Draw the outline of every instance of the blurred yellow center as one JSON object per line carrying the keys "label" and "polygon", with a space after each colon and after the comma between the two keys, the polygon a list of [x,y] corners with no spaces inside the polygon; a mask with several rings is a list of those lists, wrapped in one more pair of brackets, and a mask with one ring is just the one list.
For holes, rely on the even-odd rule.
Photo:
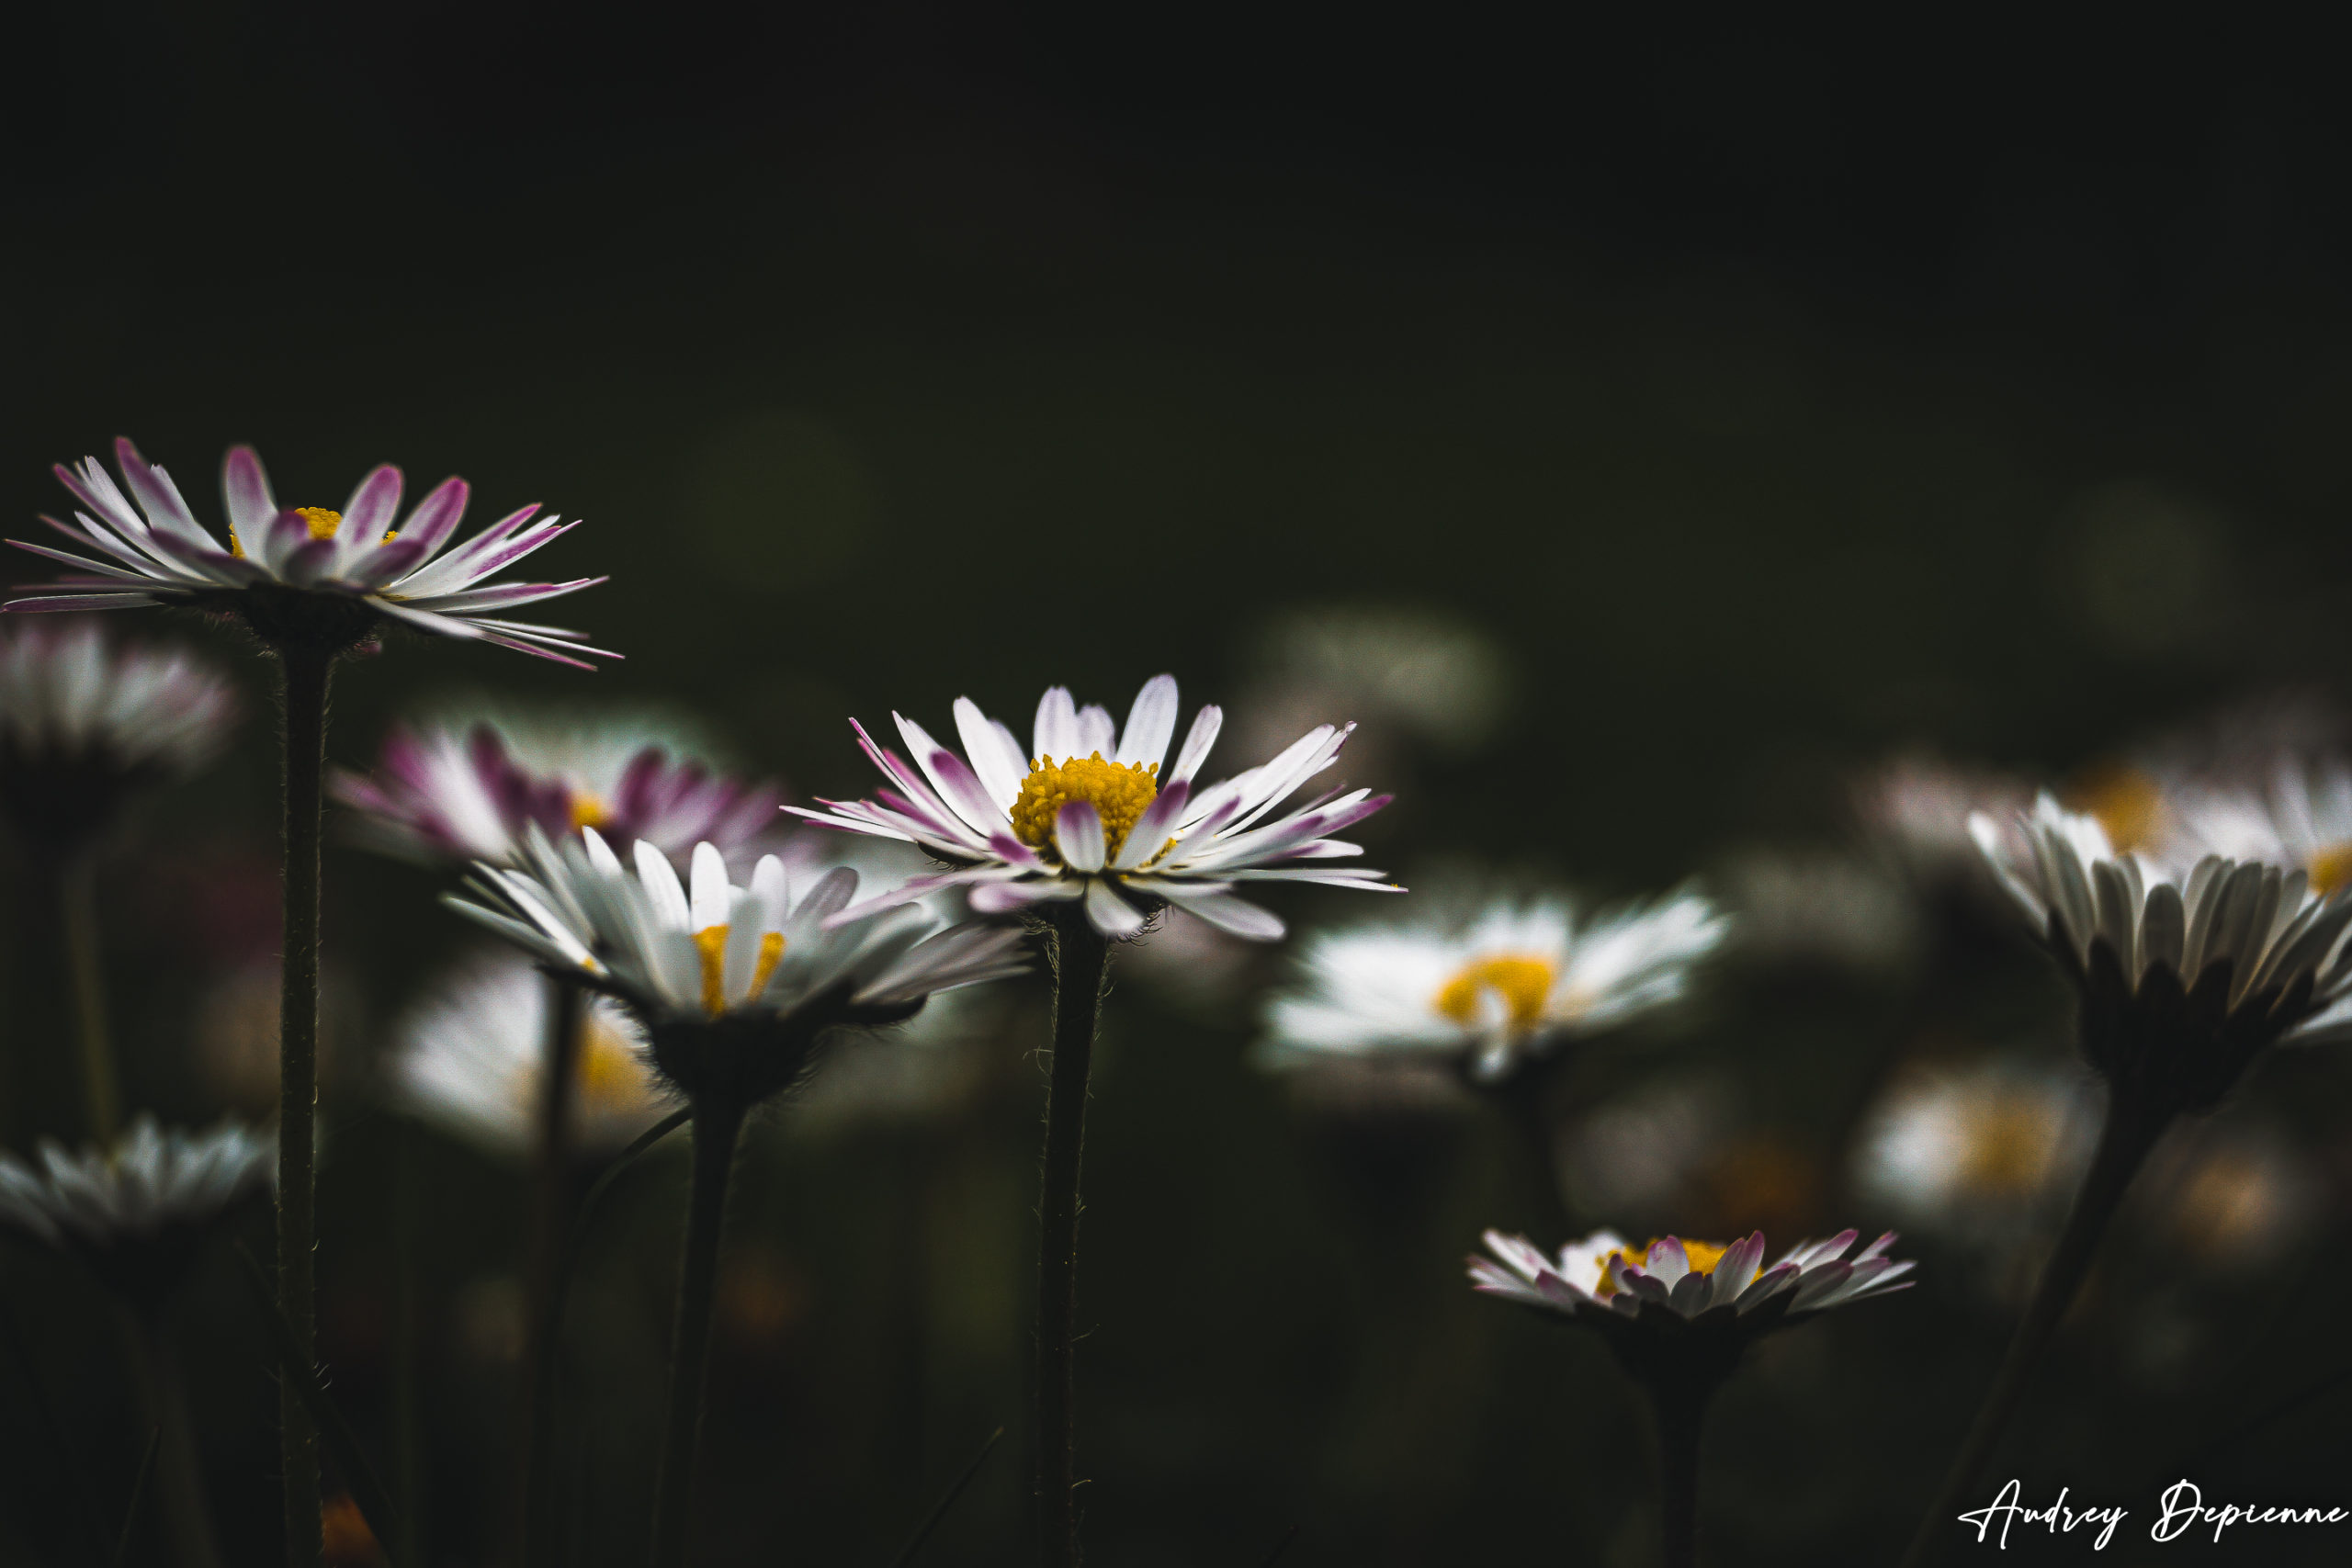
{"label": "blurred yellow center", "polygon": [[2312,855],[2307,868],[2312,890],[2323,897],[2330,897],[2352,885],[2352,840],[2325,846]]}
{"label": "blurred yellow center", "polygon": [[2069,805],[2098,819],[2118,854],[2129,852],[2146,844],[2155,833],[2164,803],[2161,786],[2146,773],[2127,767],[2106,767],[2089,773],[2069,795]]}
{"label": "blurred yellow center", "polygon": [[2010,1193],[2030,1193],[2041,1184],[2057,1132],[2050,1118],[2030,1102],[1995,1103],[1978,1110],[1963,1167],[1963,1179],[1973,1186]]}
{"label": "blurred yellow center", "polygon": [[[1663,1238],[1655,1238],[1640,1249],[1614,1251],[1603,1256],[1600,1261],[1600,1277],[1595,1293],[1604,1297],[1617,1293],[1617,1288],[1611,1280],[1611,1263],[1615,1260],[1633,1268],[1645,1268],[1647,1253]],[[1716,1244],[1685,1239],[1680,1242],[1691,1274],[1711,1275],[1728,1249],[1728,1244]]]}
{"label": "blurred yellow center", "polygon": [[1557,976],[1557,967],[1549,960],[1534,956],[1503,954],[1476,959],[1450,979],[1433,999],[1437,1011],[1466,1028],[1481,1021],[1481,996],[1491,991],[1504,1002],[1509,1024],[1515,1030],[1527,1030],[1540,1022]]}
{"label": "blurred yellow center", "polygon": [[646,1098],[646,1077],[636,1052],[620,1034],[593,1019],[584,1034],[578,1066],[579,1091],[582,1101],[592,1108],[611,1111],[626,1111],[640,1106]]}
{"label": "blurred yellow center", "polygon": [[582,790],[572,792],[570,802],[570,822],[574,832],[584,829],[602,829],[609,822],[610,813],[605,802],[594,793]]}
{"label": "blurred yellow center", "polygon": [[1116,856],[1130,830],[1157,795],[1157,763],[1123,765],[1104,761],[1099,750],[1089,757],[1055,764],[1049,757],[1037,760],[1010,810],[1014,832],[1019,840],[1035,848],[1053,844],[1055,821],[1063,806],[1079,800],[1092,804],[1102,822],[1107,856]]}
{"label": "blurred yellow center", "polygon": [[343,519],[339,512],[329,509],[314,507],[300,507],[292,510],[305,521],[311,538],[315,540],[334,538]]}
{"label": "blurred yellow center", "polygon": [[[700,960],[703,1006],[707,1016],[715,1019],[727,1010],[729,1003],[724,983],[725,959],[730,926],[718,923],[693,933]],[[749,985],[744,994],[746,999],[762,992],[784,953],[785,939],[781,932],[763,933]]]}

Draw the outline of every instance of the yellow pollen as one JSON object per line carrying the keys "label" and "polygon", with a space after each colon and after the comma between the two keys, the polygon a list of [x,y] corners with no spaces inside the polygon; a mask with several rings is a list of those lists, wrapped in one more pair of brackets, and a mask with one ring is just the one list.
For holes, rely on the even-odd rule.
{"label": "yellow pollen", "polygon": [[1545,1007],[1557,976],[1557,967],[1547,959],[1527,955],[1500,954],[1475,960],[1446,983],[1432,1002],[1441,1014],[1466,1027],[1479,1022],[1481,996],[1491,990],[1505,1002],[1510,1027],[1521,1032],[1532,1028],[1544,1019]]}
{"label": "yellow pollen", "polygon": [[2149,774],[2129,767],[2107,766],[2086,774],[2068,795],[2069,806],[2098,819],[2117,853],[2125,853],[2145,845],[2154,836],[2164,807],[2163,789]]}
{"label": "yellow pollen", "polygon": [[605,802],[594,794],[585,791],[573,791],[571,797],[569,817],[573,831],[590,828],[602,829],[609,822],[609,811]]}
{"label": "yellow pollen", "polygon": [[[1661,1238],[1655,1238],[1642,1248],[1616,1251],[1604,1255],[1600,1261],[1600,1275],[1596,1293],[1605,1298],[1618,1292],[1609,1275],[1611,1260],[1621,1260],[1626,1267],[1645,1268],[1647,1253]],[[1703,1276],[1711,1274],[1729,1248],[1728,1244],[1717,1244],[1684,1239],[1681,1243],[1689,1266],[1689,1272]]]}
{"label": "yellow pollen", "polygon": [[343,519],[340,513],[330,509],[312,507],[300,507],[293,510],[303,518],[312,540],[334,538]]}
{"label": "yellow pollen", "polygon": [[2308,875],[2312,891],[2323,897],[2331,897],[2352,884],[2352,840],[2325,846],[2312,856],[2308,867]]}
{"label": "yellow pollen", "polygon": [[[702,1000],[707,1015],[717,1019],[729,1006],[724,985],[725,958],[730,927],[725,923],[704,928],[693,935],[700,957]],[[786,943],[781,931],[763,933],[754,962],[754,969],[743,999],[757,996],[764,987],[783,954]]]}
{"label": "yellow pollen", "polygon": [[638,1055],[616,1032],[593,1020],[584,1033],[578,1067],[579,1091],[583,1102],[595,1109],[617,1111],[635,1110],[647,1100],[647,1077]]}
{"label": "yellow pollen", "polygon": [[1010,811],[1016,838],[1034,848],[1056,844],[1053,836],[1057,815],[1066,803],[1082,800],[1092,804],[1102,820],[1107,856],[1116,856],[1129,832],[1158,794],[1157,765],[1120,764],[1105,761],[1099,750],[1087,759],[1071,759],[1057,766],[1049,757],[1037,759]]}

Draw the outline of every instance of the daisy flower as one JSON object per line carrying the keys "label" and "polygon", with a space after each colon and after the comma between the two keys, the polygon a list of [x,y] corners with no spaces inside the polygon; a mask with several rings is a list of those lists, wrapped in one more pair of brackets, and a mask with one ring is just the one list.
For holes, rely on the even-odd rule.
{"label": "daisy flower", "polygon": [[2170,1110],[2209,1110],[2229,1089],[2256,1054],[2278,1041],[2323,1042],[2352,1037],[2352,956],[2342,939],[2352,921],[2352,896],[2318,893],[2305,869],[2213,854],[2165,863],[2117,851],[2098,818],[2068,812],[2045,794],[2008,837],[1981,814],[1971,826],[2001,883],[2031,920],[2080,991],[2082,1043],[2092,1063],[2120,1089]]}
{"label": "daisy flower", "polygon": [[1439,1058],[1460,1062],[1476,1081],[1494,1084],[1571,1039],[1618,1025],[1685,996],[1694,966],[1721,944],[1731,924],[1706,897],[1687,890],[1605,910],[1579,926],[1569,902],[1554,897],[1528,905],[1495,904],[1465,924],[1368,927],[1318,934],[1303,945],[1296,987],[1270,1003],[1264,1058],[1293,1063],[1330,1055]]}
{"label": "daisy flower", "polygon": [[91,623],[26,626],[0,639],[0,804],[38,850],[68,850],[86,844],[112,823],[126,796],[146,786],[192,775],[214,758],[239,716],[236,696],[229,682],[188,652],[119,643]]}
{"label": "daisy flower", "polygon": [[719,850],[707,842],[694,848],[690,880],[684,883],[660,847],[640,839],[626,868],[600,834],[589,828],[558,844],[535,829],[527,833],[525,870],[477,862],[472,898],[446,894],[445,902],[517,944],[546,966],[619,999],[647,1032],[655,1066],[690,1097],[718,1094],[748,1105],[791,1084],[823,1031],[835,1025],[889,1022],[911,1015],[933,993],[1017,974],[1025,967],[1016,930],[977,925],[945,926],[922,908],[894,905],[862,916],[851,911],[858,873],[842,866],[794,886],[777,856],[763,856],[746,886],[732,884]]}
{"label": "daisy flower", "polygon": [[468,502],[469,486],[449,478],[401,517],[402,476],[393,465],[379,466],[361,479],[341,510],[278,506],[257,454],[250,446],[232,447],[224,463],[225,539],[199,523],[170,477],[124,439],[115,443],[119,487],[95,457],[53,471],[80,505],[70,525],[44,516],[43,522],[92,556],[22,541],[9,542],[74,569],[49,592],[11,600],[5,608],[18,611],[94,610],[166,603],[237,614],[265,641],[349,649],[387,618],[443,637],[479,640],[586,668],[576,653],[604,653],[584,645],[582,633],[504,618],[503,612],[591,587],[602,577],[550,583],[485,584],[485,579],[571,530],[554,518],[535,522],[537,504],[521,508],[446,553]]}
{"label": "daisy flower", "polygon": [[2084,1077],[2022,1062],[1996,1059],[1909,1073],[1893,1087],[1865,1124],[1855,1157],[1856,1185],[1864,1195],[1896,1214],[1906,1225],[2006,1251],[2013,1250],[2076,1184],[2088,1159],[2097,1108]]}
{"label": "daisy flower", "polygon": [[2352,886],[2352,768],[2336,757],[2308,765],[2294,760],[2278,765],[2265,792],[2244,788],[2210,790],[2184,795],[2177,812],[2174,831],[2164,847],[2168,858],[2190,858],[2208,853],[2302,869],[2314,893],[2330,897]]}
{"label": "daisy flower", "polygon": [[646,721],[625,719],[596,725],[523,724],[487,720],[396,729],[387,738],[375,776],[340,770],[329,781],[332,795],[355,812],[356,834],[375,848],[429,863],[479,860],[520,864],[526,830],[535,825],[554,839],[586,827],[625,841],[650,840],[673,859],[684,858],[697,842],[711,841],[725,854],[738,853],[773,829],[782,794],[773,784],[750,784],[720,773],[662,740],[646,739]]}
{"label": "daisy flower", "polygon": [[1903,1278],[1915,1265],[1883,1256],[1896,1238],[1891,1232],[1858,1252],[1851,1251],[1860,1233],[1850,1228],[1824,1242],[1802,1244],[1765,1268],[1766,1241],[1760,1231],[1729,1244],[1688,1241],[1669,1235],[1637,1248],[1606,1229],[1564,1246],[1555,1260],[1523,1238],[1488,1230],[1483,1237],[1491,1256],[1473,1255],[1468,1270],[1476,1291],[1602,1327],[1605,1332],[1676,1333],[1679,1325],[1710,1323],[1745,1334],[1908,1287]]}
{"label": "daisy flower", "polygon": [[914,721],[892,715],[913,765],[852,722],[863,749],[892,784],[870,800],[823,803],[825,811],[787,808],[828,826],[914,842],[955,867],[885,897],[907,898],[943,886],[967,886],[975,910],[996,914],[1078,900],[1096,931],[1114,940],[1140,934],[1150,913],[1170,903],[1239,936],[1269,942],[1283,934],[1280,919],[1236,895],[1247,884],[1293,880],[1396,892],[1377,871],[1332,865],[1361,849],[1329,836],[1378,811],[1389,799],[1360,789],[1280,811],[1295,791],[1332,764],[1353,726],[1318,726],[1270,761],[1207,787],[1194,783],[1223,723],[1219,707],[1201,708],[1171,766],[1164,766],[1179,711],[1177,682],[1163,674],[1143,686],[1122,730],[1102,706],[1077,707],[1068,689],[1051,688],[1038,705],[1029,748],[966,697],[954,705],[962,754],[936,741]]}
{"label": "daisy flower", "polygon": [[37,1164],[0,1152],[0,1225],[49,1248],[81,1260],[101,1281],[138,1301],[152,1302],[182,1278],[205,1244],[245,1202],[267,1192],[274,1182],[275,1147],[271,1137],[227,1121],[208,1131],[162,1130],[152,1116],[141,1116],[112,1147],[91,1146],[71,1153],[51,1140],[42,1142]]}
{"label": "daisy flower", "polygon": [[[419,1006],[403,1023],[388,1068],[396,1097],[418,1114],[495,1153],[518,1156],[528,1153],[537,1131],[550,1000],[545,978],[534,966],[514,957],[502,957],[464,969]],[[578,1052],[571,1119],[580,1146],[594,1156],[616,1153],[656,1122],[663,1110],[644,1055],[643,1033],[611,998],[596,998],[589,1006]]]}

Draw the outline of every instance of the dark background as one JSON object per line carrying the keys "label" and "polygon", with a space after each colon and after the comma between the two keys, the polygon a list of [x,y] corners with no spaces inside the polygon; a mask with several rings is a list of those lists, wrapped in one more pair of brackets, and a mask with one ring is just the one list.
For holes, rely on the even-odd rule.
{"label": "dark background", "polygon": [[[1461,857],[1609,891],[1661,886],[1755,841],[1834,836],[1850,768],[1919,742],[2055,777],[2227,700],[2341,686],[2352,343],[2343,96],[2329,51],[2262,28],[2059,28],[1953,12],[1905,28],[1552,23],[1456,6],[1385,17],[1242,8],[774,7],[741,14],[471,4],[375,7],[72,6],[16,17],[0,73],[0,513],[17,530],[62,502],[45,468],[132,434],[207,513],[220,451],[255,442],[288,502],[334,503],[373,461],[473,480],[480,519],[535,499],[590,525],[542,557],[550,574],[612,573],[563,614],[629,659],[591,679],[473,649],[403,642],[341,680],[331,752],[361,762],[392,716],[450,690],[679,703],[804,795],[867,786],[842,719],[900,708],[938,726],[959,692],[1015,717],[1053,681],[1114,705],[1163,668],[1214,701],[1283,611],[1365,604],[1453,618],[1496,639],[1514,673],[1502,732],[1475,754],[1385,759],[1408,794],[1371,836],[1382,864]],[[1482,1224],[1532,1223],[1480,1121],[1335,1132],[1242,1064],[1252,1008],[1132,988],[1115,999],[1092,1133],[1081,1379],[1091,1547],[1105,1563],[1254,1563],[1295,1523],[1294,1563],[1450,1562],[1506,1551],[1631,1565],[1646,1560],[1645,1439],[1630,1397],[1595,1349],[1469,1298],[1457,1261]],[[946,1119],[763,1138],[735,1233],[752,1299],[720,1382],[703,1542],[712,1562],[881,1562],[995,1424],[1014,1431],[934,1546],[936,1561],[1015,1562],[1023,1275],[1039,1091],[1023,991],[989,1088]],[[1923,1289],[1790,1337],[1726,1400],[1709,1455],[1715,1551],[1782,1562],[1889,1560],[1958,1435],[2007,1322],[1930,1260]],[[2344,1272],[2321,1225],[2289,1266],[2199,1282],[2199,1348],[2159,1378],[2082,1327],[2017,1442],[2031,1486],[2144,1502],[2209,1436],[2338,1368]],[[232,762],[158,808],[104,889],[133,1098],[192,1120],[221,1108],[187,1063],[192,998],[272,940],[273,761],[259,665],[231,649],[258,714]],[[464,1326],[514,1251],[517,1173],[426,1135],[420,1163],[430,1561],[480,1562],[495,1534],[508,1374]],[[1749,1120],[1834,1170],[1823,1114],[1918,1024],[1899,983],[1753,975],[1724,986],[1654,1061],[1725,1066]],[[587,1562],[635,1561],[682,1168],[648,1168],[628,1189],[583,1335],[575,1498]],[[390,1443],[395,1128],[348,1067],[324,1183],[325,1354],[367,1429]],[[329,962],[342,967],[355,1065],[459,936],[426,876],[341,852],[329,861]],[[188,1308],[231,1555],[270,1550],[268,1385],[225,1269]],[[68,1416],[64,1461],[119,1499],[140,1450],[107,1351],[62,1270],[12,1255],[5,1282]],[[6,957],[9,1135],[73,1131],[46,911],[28,894]],[[2340,1416],[2271,1427],[2208,1491],[2347,1501]],[[1962,1028],[2058,1045],[2064,1008],[2028,953],[1998,950]],[[2306,1057],[2258,1085],[2331,1159],[2346,1075]],[[6,1552],[59,1551],[13,1393]],[[1325,891],[1282,904],[1303,924],[1363,914]]]}

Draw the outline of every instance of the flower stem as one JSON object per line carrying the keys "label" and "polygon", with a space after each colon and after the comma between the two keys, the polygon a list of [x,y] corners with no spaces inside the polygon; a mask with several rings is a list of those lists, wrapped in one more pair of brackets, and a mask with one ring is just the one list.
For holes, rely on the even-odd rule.
{"label": "flower stem", "polygon": [[1697,1562],[1698,1503],[1701,1440],[1705,1416],[1716,1386],[1712,1381],[1683,1385],[1646,1382],[1656,1422],[1660,1473],[1660,1512],[1663,1568],[1693,1568]]}
{"label": "flower stem", "polygon": [[1052,1061],[1044,1158],[1037,1307],[1035,1390],[1035,1489],[1039,1517],[1039,1561],[1044,1568],[1075,1568],[1080,1560],[1076,1499],[1073,1343],[1082,1134],[1091,1055],[1108,968],[1108,944],[1075,906],[1069,906],[1056,921],[1053,951],[1056,980]]}
{"label": "flower stem", "polygon": [[2002,1364],[1961,1450],[1902,1561],[1902,1568],[1923,1568],[1935,1559],[1946,1528],[1975,1486],[2023,1396],[2041,1358],[2088,1272],[2099,1240],[2144,1159],[2175,1117],[2172,1109],[2120,1090],[2112,1096],[2093,1159],[2025,1314],[2017,1327]]}
{"label": "flower stem", "polygon": [[554,1440],[554,1399],[559,1370],[560,1336],[555,1305],[563,1248],[570,1231],[569,1198],[573,1159],[570,1109],[585,1010],[583,994],[574,985],[548,976],[536,1142],[532,1226],[529,1246],[526,1375],[519,1450],[522,1457],[517,1517],[518,1560],[528,1568],[541,1568],[554,1560],[554,1543],[548,1509]]}
{"label": "flower stem", "polygon": [[702,1098],[694,1101],[693,1176],[673,1344],[667,1419],[656,1493],[652,1561],[655,1568],[683,1568],[687,1553],[694,1473],[699,1441],[720,1235],[732,1165],[743,1118],[743,1108],[726,1099]]}
{"label": "flower stem", "polygon": [[220,1562],[188,1412],[184,1378],[161,1311],[152,1308],[133,1309],[132,1338],[142,1401],[150,1425],[157,1434],[158,1493],[177,1568],[220,1568]]}
{"label": "flower stem", "polygon": [[120,1127],[118,1080],[110,1042],[100,959],[93,864],[87,853],[75,853],[57,868],[60,922],[66,950],[91,1138],[101,1146],[111,1147]]}
{"label": "flower stem", "polygon": [[406,1525],[400,1537],[394,1568],[417,1568],[424,1561],[425,1511],[423,1479],[423,1425],[421,1406],[420,1288],[421,1250],[420,1126],[413,1119],[402,1117],[396,1130],[392,1198],[396,1283],[393,1306],[393,1419],[399,1507]]}
{"label": "flower stem", "polygon": [[[278,649],[284,676],[284,778],[283,961],[280,1024],[280,1082],[277,1227],[278,1304],[305,1362],[315,1362],[315,1117],[317,1098],[322,794],[327,697],[334,654],[321,649],[288,642]],[[281,1379],[280,1409],[286,1559],[289,1568],[313,1568],[322,1556],[320,1472],[316,1435],[291,1381]]]}

